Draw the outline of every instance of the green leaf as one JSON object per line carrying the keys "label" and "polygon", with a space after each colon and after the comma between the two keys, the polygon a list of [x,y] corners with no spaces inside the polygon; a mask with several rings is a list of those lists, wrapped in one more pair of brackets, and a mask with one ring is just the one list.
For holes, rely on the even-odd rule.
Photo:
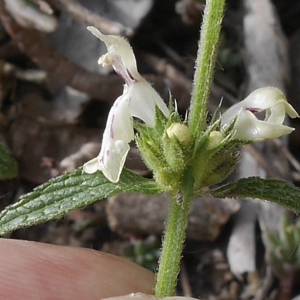
{"label": "green leaf", "polygon": [[250,177],[241,179],[234,183],[229,184],[221,187],[215,190],[210,191],[210,193],[213,197],[222,198],[250,198],[264,200],[272,202],[283,206],[289,209],[299,213],[300,211],[300,189],[284,181],[276,179],[264,179],[257,177]]}
{"label": "green leaf", "polygon": [[0,180],[5,180],[12,179],[16,177],[17,177],[18,172],[17,169],[17,164],[13,157],[11,156],[7,147],[0,143]]}
{"label": "green leaf", "polygon": [[98,200],[109,197],[120,192],[138,192],[146,194],[155,194],[163,192],[158,184],[152,180],[141,177],[128,170],[123,169],[119,182],[115,183],[110,182],[100,171],[94,174],[88,174],[84,172],[81,167],[73,172],[65,174],[59,177],[55,178],[36,188],[30,193],[21,196],[20,201],[8,207],[0,213],[0,236],[19,228],[26,227],[53,219],[61,217],[66,214],[75,209],[83,208],[93,203]]}

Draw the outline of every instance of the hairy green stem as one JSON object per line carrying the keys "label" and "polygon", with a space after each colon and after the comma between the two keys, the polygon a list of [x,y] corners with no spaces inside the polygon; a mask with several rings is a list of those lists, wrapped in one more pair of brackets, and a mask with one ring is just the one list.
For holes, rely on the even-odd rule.
{"label": "hairy green stem", "polygon": [[[216,57],[216,52],[221,26],[225,2],[225,0],[207,0],[206,5],[199,43],[194,80],[189,118],[189,126],[194,136],[197,136],[206,129],[206,122],[207,102],[212,81]],[[178,272],[179,274],[181,256],[186,235],[186,230],[188,219],[188,215],[193,198],[189,193],[183,192],[181,201],[178,205],[176,196],[172,197],[171,202],[170,209],[163,240],[162,251],[159,263],[159,268],[156,279],[155,296],[160,297],[172,296],[175,294]],[[190,191],[185,186],[184,191]]]}
{"label": "hairy green stem", "polygon": [[180,261],[186,234],[186,230],[190,208],[192,200],[190,196],[183,196],[181,200],[182,201],[179,205],[177,197],[172,197],[164,237],[163,239],[162,250],[159,263],[159,268],[156,279],[155,295],[158,297],[174,296],[177,282],[177,278],[180,267]]}
{"label": "hairy green stem", "polygon": [[195,71],[190,109],[189,120],[189,126],[194,136],[200,135],[199,133],[204,131],[206,126],[207,102],[213,77],[215,63],[216,57],[216,53],[224,10],[225,0],[206,0],[206,4],[199,43]]}

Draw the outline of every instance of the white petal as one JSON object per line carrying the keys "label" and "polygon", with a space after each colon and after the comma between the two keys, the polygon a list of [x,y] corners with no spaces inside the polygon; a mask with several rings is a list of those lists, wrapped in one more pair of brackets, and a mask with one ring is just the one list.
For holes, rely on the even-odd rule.
{"label": "white petal", "polygon": [[166,117],[169,117],[170,113],[166,105],[162,99],[149,83],[143,79],[143,81],[134,83],[132,86],[131,100],[130,105],[130,111],[133,116],[138,118],[145,122],[148,126],[153,126],[155,121],[155,107],[157,106],[163,112]]}
{"label": "white petal", "polygon": [[290,116],[288,117],[294,118],[298,118],[300,117],[296,110],[287,102],[286,104],[285,102],[285,107],[286,113]]}
{"label": "white petal", "polygon": [[234,128],[236,130],[234,136],[236,139],[245,140],[261,141],[267,139],[273,139],[290,133],[295,129],[293,128],[279,124],[271,123],[259,120],[249,111],[242,111],[237,118]]}
{"label": "white petal", "polygon": [[123,95],[119,96],[114,103],[109,113],[103,137],[103,143],[105,143],[105,139],[109,139],[118,140],[120,139],[125,141],[128,143],[134,139],[133,123],[131,115],[130,108],[131,91],[132,89],[126,85],[124,86]]}
{"label": "white petal", "polygon": [[107,46],[108,52],[104,57],[100,58],[99,63],[106,63],[110,60],[116,72],[128,83],[132,80],[139,80],[143,77],[138,73],[137,68],[135,57],[132,49],[129,43],[123,38],[118,36],[112,35],[103,35],[97,28],[90,26],[86,28],[98,38],[104,42]]}
{"label": "white petal", "polygon": [[242,101],[239,104],[246,108],[256,108],[260,110],[264,110],[272,107],[278,103],[280,101],[288,102],[287,101],[285,97],[285,96],[281,90],[277,88],[273,87],[265,87],[257,89],[251,93]]}
{"label": "white petal", "polygon": [[269,109],[266,110],[266,112],[265,121],[270,123],[281,124],[283,123],[286,115],[285,106],[285,105],[284,101],[278,101],[276,104]]}
{"label": "white petal", "polygon": [[124,88],[124,94],[117,99],[110,111],[109,114],[105,130],[103,136],[101,150],[99,156],[99,168],[110,181],[117,182],[121,173],[128,152],[130,148],[129,144],[134,138],[134,134],[131,115],[129,109],[129,90],[126,85]]}
{"label": "white petal", "polygon": [[96,172],[98,169],[98,157],[97,157],[93,159],[84,164],[83,167],[84,172],[89,173],[87,174],[92,174]]}
{"label": "white petal", "polygon": [[101,150],[99,157],[99,168],[103,173],[106,177],[106,178],[112,182],[118,182],[129,150],[131,149],[128,143],[122,140],[112,140],[110,144],[104,144]]}
{"label": "white petal", "polygon": [[244,108],[239,104],[241,103],[238,103],[232,106],[224,112],[221,116],[221,124],[223,125],[228,124],[234,120],[239,114],[240,112],[244,110]]}

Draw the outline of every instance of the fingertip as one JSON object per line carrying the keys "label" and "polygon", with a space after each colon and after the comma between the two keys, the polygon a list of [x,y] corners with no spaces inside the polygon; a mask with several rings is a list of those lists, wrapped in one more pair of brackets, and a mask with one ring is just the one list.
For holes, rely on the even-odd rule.
{"label": "fingertip", "polygon": [[14,240],[0,239],[0,299],[62,299],[99,299],[127,294],[135,292],[141,292],[151,294],[154,288],[154,275],[147,270],[125,259],[94,250],[80,248],[50,245],[33,242]]}

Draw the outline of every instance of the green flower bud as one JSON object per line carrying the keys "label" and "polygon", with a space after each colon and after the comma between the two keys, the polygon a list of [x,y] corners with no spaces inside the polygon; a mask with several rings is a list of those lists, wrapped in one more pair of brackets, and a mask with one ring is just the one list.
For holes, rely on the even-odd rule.
{"label": "green flower bud", "polygon": [[220,145],[224,138],[223,134],[219,131],[212,131],[210,134],[207,149],[210,150],[211,150],[215,148]]}
{"label": "green flower bud", "polygon": [[154,126],[148,126],[143,124],[135,123],[135,127],[139,133],[136,137],[136,141],[142,157],[146,165],[153,171],[156,181],[160,184],[167,190],[179,190],[182,181],[182,177],[191,157],[191,150],[187,147],[191,142],[191,134],[187,126],[183,125],[172,119],[167,120],[163,114],[157,111]]}
{"label": "green flower bud", "polygon": [[175,139],[178,140],[180,144],[186,147],[188,147],[190,144],[192,139],[192,135],[189,128],[185,125],[180,123],[173,123],[166,131],[167,135],[171,141]]}

